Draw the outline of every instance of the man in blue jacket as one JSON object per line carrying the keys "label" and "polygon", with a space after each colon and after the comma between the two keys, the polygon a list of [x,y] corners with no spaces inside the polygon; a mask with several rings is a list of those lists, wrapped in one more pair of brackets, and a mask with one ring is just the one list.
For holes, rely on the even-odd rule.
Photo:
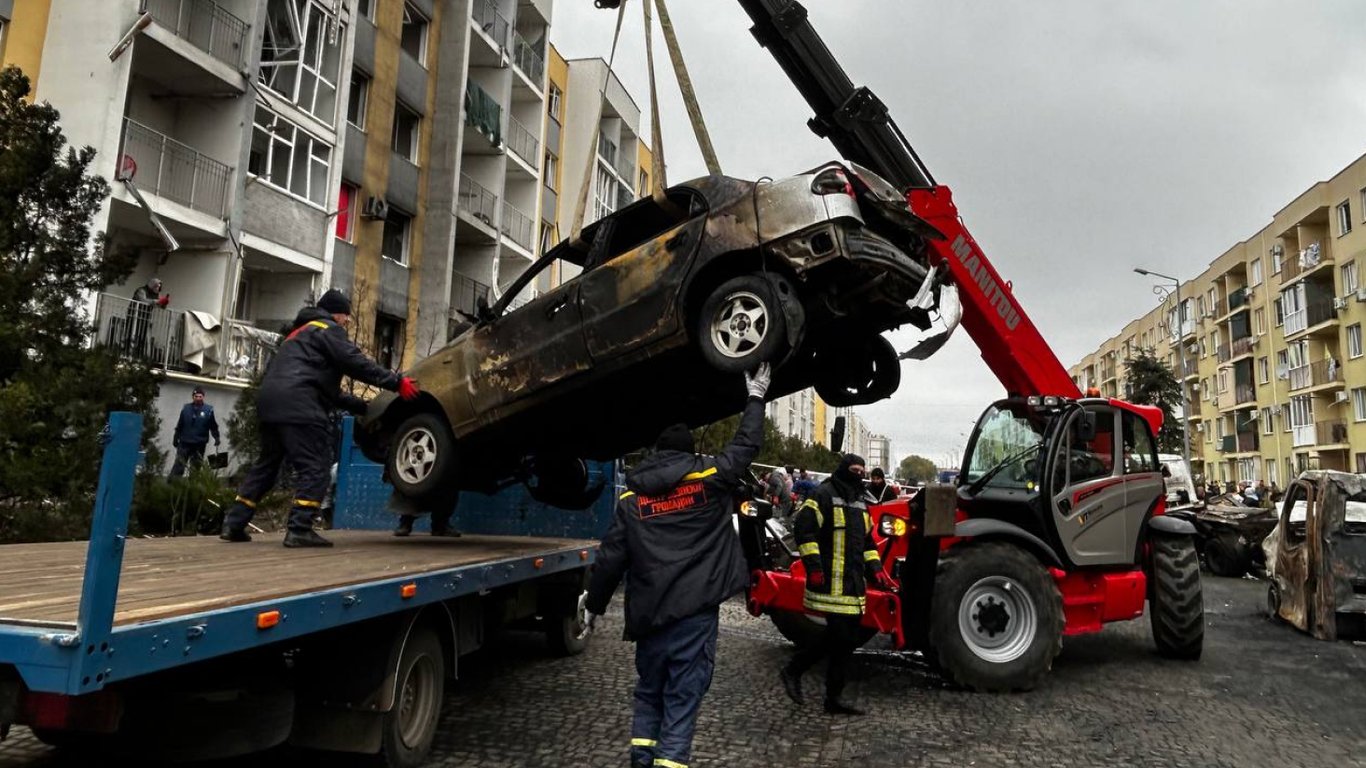
{"label": "man in blue jacket", "polygon": [[202,463],[205,454],[208,441],[211,435],[216,447],[221,444],[220,433],[213,407],[205,402],[205,393],[201,387],[195,387],[192,392],[192,402],[183,406],[173,434],[173,446],[176,450],[176,457],[169,476],[174,478],[183,476],[187,464],[196,465]]}
{"label": "man in blue jacket", "polygon": [[637,681],[630,753],[632,767],[687,768],[701,701],[710,684],[714,666],[720,604],[746,587],[749,577],[739,541],[732,524],[735,489],[762,446],[764,399],[771,378],[770,365],[764,362],[753,375],[745,374],[748,396],[737,435],[718,457],[695,455],[692,435],[684,424],[671,425],[658,437],[654,453],[627,474],[612,524],[603,539],[585,602],[592,626],[604,611],[623,576],[627,576],[625,603],[626,637],[636,641]]}
{"label": "man in blue jacket", "polygon": [[396,392],[406,400],[416,399],[420,390],[413,379],[385,369],[366,357],[348,337],[345,328],[350,319],[351,303],[343,293],[335,289],[327,291],[313,307],[305,307],[295,319],[294,329],[281,344],[266,371],[258,393],[257,404],[260,438],[260,456],[239,488],[235,504],[227,511],[220,539],[231,542],[250,542],[246,528],[260,499],[275,485],[283,465],[293,467],[296,491],[288,521],[288,530],[283,542],[285,547],[328,547],[333,545],[313,530],[313,516],[321,510],[336,452],[331,427],[331,412],[345,403],[340,387],[343,376]]}

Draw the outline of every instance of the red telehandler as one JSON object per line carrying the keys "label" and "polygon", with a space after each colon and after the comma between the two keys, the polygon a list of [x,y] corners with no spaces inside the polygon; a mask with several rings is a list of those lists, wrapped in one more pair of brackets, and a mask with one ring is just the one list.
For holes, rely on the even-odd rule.
{"label": "red telehandler", "polygon": [[[956,292],[963,325],[1008,394],[985,410],[969,439],[956,486],[932,486],[913,500],[878,505],[870,511],[883,564],[898,586],[894,593],[871,589],[864,624],[869,634],[888,633],[896,647],[918,649],[957,684],[982,691],[1031,689],[1050,668],[1065,636],[1096,632],[1107,622],[1138,618],[1149,601],[1153,637],[1161,653],[1193,660],[1201,654],[1204,624],[1199,564],[1190,523],[1164,515],[1164,470],[1158,461],[1155,434],[1163,421],[1160,410],[1081,392],[966,228],[945,185],[937,184],[881,101],[868,88],[855,86],[810,24],[805,7],[795,0],[737,0],[752,20],[754,37],[771,53],[815,113],[807,124],[856,166],[865,168],[904,191],[908,214],[920,219],[921,241],[905,244],[932,273],[936,311],[940,298]],[[803,567],[759,515],[741,515],[741,532],[754,572],[748,604],[755,615],[769,614],[791,640],[810,638],[793,623],[802,613]],[[920,359],[941,347],[947,332],[902,356]],[[598,7],[617,7],[621,0],[597,0]]]}

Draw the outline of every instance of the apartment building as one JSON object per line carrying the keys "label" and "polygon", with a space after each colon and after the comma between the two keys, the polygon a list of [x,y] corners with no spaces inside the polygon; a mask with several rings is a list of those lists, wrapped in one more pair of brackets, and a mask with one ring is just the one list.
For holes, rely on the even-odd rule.
{"label": "apartment building", "polygon": [[1361,270],[1366,267],[1366,155],[1327,180],[1314,184],[1275,214],[1270,224],[1215,258],[1201,274],[1180,284],[1180,304],[1173,292],[1162,305],[1134,321],[1070,369],[1080,387],[1095,387],[1108,396],[1124,396],[1125,362],[1137,348],[1152,348],[1179,374],[1190,404],[1184,416],[1190,438],[1193,472],[1221,483],[1254,480],[1284,484],[1303,470],[1317,468],[1366,472],[1366,358],[1363,354],[1362,323],[1366,318],[1366,287],[1361,282]]}
{"label": "apartment building", "polygon": [[42,53],[52,0],[0,0],[0,66],[18,66],[35,84],[41,70]]}
{"label": "apartment building", "polygon": [[890,440],[886,435],[872,434],[868,439],[867,455],[865,455],[866,465],[869,471],[874,468],[881,468],[889,475],[894,475],[898,465],[892,457]]}

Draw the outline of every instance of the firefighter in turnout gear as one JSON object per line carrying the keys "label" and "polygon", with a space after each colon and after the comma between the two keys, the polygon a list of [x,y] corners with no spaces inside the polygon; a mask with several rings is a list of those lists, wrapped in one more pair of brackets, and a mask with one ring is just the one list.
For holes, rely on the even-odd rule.
{"label": "firefighter in turnout gear", "polygon": [[828,659],[824,708],[829,714],[862,715],[861,711],[843,702],[841,698],[847,677],[848,665],[857,646],[865,600],[865,583],[871,581],[884,588],[891,588],[890,580],[883,571],[872,535],[872,523],[864,497],[863,479],[864,460],[855,454],[845,454],[836,472],[813,491],[794,516],[795,535],[806,576],[804,607],[823,616],[826,626],[821,643],[800,650],[780,674],[786,693],[798,704],[802,703],[801,676],[822,658]]}
{"label": "firefighter in turnout gear", "polygon": [[766,362],[752,375],[746,374],[748,398],[736,436],[718,457],[696,455],[691,434],[682,423],[667,428],[656,441],[656,452],[631,470],[624,481],[628,490],[620,497],[612,524],[603,539],[585,601],[592,628],[626,574],[625,617],[627,638],[635,641],[638,680],[635,691],[630,758],[632,768],[687,768],[702,697],[710,686],[715,660],[720,604],[745,589],[749,579],[740,543],[732,522],[735,490],[761,447],[764,429],[764,397],[772,374]]}
{"label": "firefighter in turnout gear", "polygon": [[227,510],[220,539],[231,542],[246,542],[252,539],[246,530],[260,499],[275,485],[282,466],[289,466],[294,472],[295,495],[284,540],[285,547],[326,547],[332,544],[313,530],[313,516],[318,513],[329,485],[335,450],[330,418],[335,408],[348,404],[339,387],[344,376],[397,392],[408,401],[419,395],[416,381],[381,367],[364,355],[348,337],[345,329],[352,310],[349,299],[336,289],[327,291],[314,307],[305,307],[295,319],[293,331],[284,340],[269,365],[259,389],[257,404],[260,438],[260,456],[240,486],[235,503]]}

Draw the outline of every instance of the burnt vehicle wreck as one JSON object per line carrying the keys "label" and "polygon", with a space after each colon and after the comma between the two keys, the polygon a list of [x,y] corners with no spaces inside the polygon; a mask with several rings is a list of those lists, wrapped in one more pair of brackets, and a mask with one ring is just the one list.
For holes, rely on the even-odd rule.
{"label": "burnt vehicle wreck", "polygon": [[[587,488],[583,459],[610,459],[649,442],[669,423],[704,425],[742,410],[745,392],[740,373],[768,360],[776,366],[770,398],[813,386],[826,402],[837,407],[872,402],[893,394],[900,382],[899,355],[881,333],[908,324],[928,331],[938,318],[946,329],[903,356],[923,357],[935,351],[958,323],[956,293],[927,262],[924,239],[940,235],[909,211],[903,194],[872,173],[852,165],[830,163],[803,174],[763,184],[713,175],[668,188],[663,199],[645,198],[584,228],[580,239],[562,242],[526,269],[491,307],[485,301],[454,330],[451,342],[409,370],[422,383],[422,397],[410,403],[384,394],[372,402],[357,434],[363,451],[384,465],[397,493],[422,507],[453,503],[458,490],[489,492],[521,480],[539,500],[564,507],[586,506],[600,489]],[[534,284],[544,285],[553,265],[571,277],[513,310],[512,301]]]}
{"label": "burnt vehicle wreck", "polygon": [[1307,471],[1289,487],[1282,502],[1278,524],[1263,543],[1269,579],[1267,612],[1320,639],[1333,640],[1342,635],[1361,636],[1366,628],[1366,476],[1333,471]]}

